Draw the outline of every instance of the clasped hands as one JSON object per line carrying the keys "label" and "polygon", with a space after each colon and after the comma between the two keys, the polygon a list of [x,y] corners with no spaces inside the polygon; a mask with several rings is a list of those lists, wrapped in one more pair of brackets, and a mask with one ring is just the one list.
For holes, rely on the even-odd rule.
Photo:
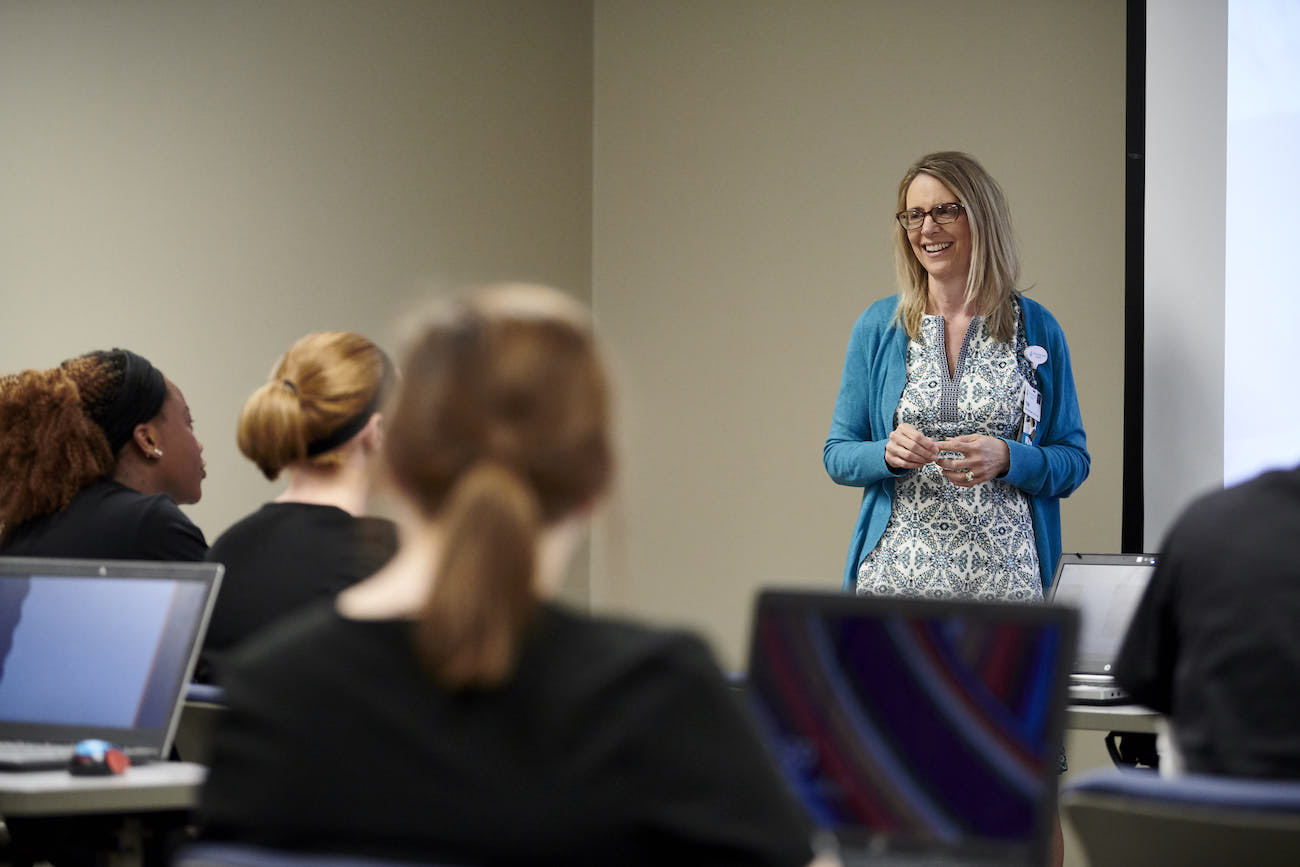
{"label": "clasped hands", "polygon": [[[1008,470],[1010,462],[1009,449],[1005,441],[995,437],[978,434],[965,435],[938,441],[926,436],[910,424],[902,423],[891,432],[885,451],[885,462],[893,469],[918,469],[931,462],[935,463],[949,481],[959,486],[969,487],[1002,475]],[[956,452],[961,454],[961,458],[940,458],[940,452]]]}

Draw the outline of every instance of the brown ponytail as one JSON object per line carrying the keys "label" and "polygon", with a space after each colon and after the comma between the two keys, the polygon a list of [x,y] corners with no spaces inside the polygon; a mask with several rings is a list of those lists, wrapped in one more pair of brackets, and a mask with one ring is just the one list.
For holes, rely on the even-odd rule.
{"label": "brown ponytail", "polygon": [[522,633],[537,604],[535,552],[541,530],[574,514],[603,491],[612,471],[606,382],[584,309],[566,295],[544,287],[508,285],[484,289],[428,326],[405,360],[399,398],[386,426],[385,455],[393,479],[419,510],[443,529],[443,553],[423,615],[416,628],[416,644],[423,662],[438,681],[452,688],[491,686],[509,675]]}
{"label": "brown ponytail", "polygon": [[64,367],[43,371],[26,371],[0,380],[0,533],[31,519],[62,510],[84,486],[112,471],[115,462],[104,431],[86,414],[78,384]]}
{"label": "brown ponytail", "polygon": [[463,474],[451,492],[444,514],[446,541],[436,583],[417,626],[417,644],[422,658],[437,680],[449,688],[491,687],[504,680],[512,668],[517,637],[535,611],[535,547],[540,526],[537,499],[518,476],[501,466],[481,461]]}

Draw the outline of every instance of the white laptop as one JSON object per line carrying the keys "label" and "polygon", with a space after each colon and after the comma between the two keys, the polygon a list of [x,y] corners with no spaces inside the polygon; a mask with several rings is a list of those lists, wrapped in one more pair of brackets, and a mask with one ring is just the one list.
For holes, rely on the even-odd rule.
{"label": "white laptop", "polygon": [[1101,554],[1063,553],[1058,562],[1049,597],[1052,603],[1077,608],[1080,613],[1078,652],[1070,677],[1069,701],[1078,704],[1122,704],[1130,700],[1127,694],[1115,681],[1112,670],[1129,625],[1157,564],[1157,556],[1149,554]]}
{"label": "white laptop", "polygon": [[76,741],[100,737],[121,747],[134,762],[167,757],[224,567],[219,564],[74,560],[0,557],[0,770],[27,770],[66,767]]}

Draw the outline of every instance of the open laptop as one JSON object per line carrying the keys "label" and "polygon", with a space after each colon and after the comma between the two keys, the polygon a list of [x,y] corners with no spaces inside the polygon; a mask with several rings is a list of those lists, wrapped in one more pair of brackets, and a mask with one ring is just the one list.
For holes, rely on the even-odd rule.
{"label": "open laptop", "polygon": [[1096,554],[1064,553],[1058,561],[1049,597],[1053,604],[1071,606],[1080,611],[1080,622],[1078,651],[1070,676],[1069,701],[1078,704],[1121,704],[1129,701],[1129,696],[1115,681],[1112,671],[1129,625],[1157,564],[1157,557],[1149,554]]}
{"label": "open laptop", "polygon": [[189,682],[223,571],[221,564],[0,558],[0,770],[29,770],[66,767],[76,741],[98,737],[120,746],[134,763],[167,757]]}
{"label": "open laptop", "polygon": [[780,768],[819,829],[832,837],[845,864],[1041,865],[1045,859],[1054,813],[1064,721],[1066,679],[1076,640],[1077,612],[1049,605],[938,600],[768,590],[759,595],[754,616],[747,686],[753,712]]}

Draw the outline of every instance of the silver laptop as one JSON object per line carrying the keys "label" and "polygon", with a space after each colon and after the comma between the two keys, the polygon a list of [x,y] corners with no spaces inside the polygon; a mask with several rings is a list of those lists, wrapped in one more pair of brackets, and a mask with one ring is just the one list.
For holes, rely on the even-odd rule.
{"label": "silver laptop", "polygon": [[122,747],[134,763],[167,757],[224,567],[219,564],[41,559],[0,557],[0,771],[66,767],[76,741],[100,737]]}
{"label": "silver laptop", "polygon": [[1065,553],[1059,558],[1049,597],[1052,603],[1076,608],[1080,613],[1079,649],[1070,676],[1069,697],[1072,704],[1121,704],[1129,701],[1128,695],[1115,681],[1112,670],[1129,625],[1157,564],[1157,556],[1149,554],[1097,554]]}
{"label": "silver laptop", "polygon": [[1067,608],[1046,605],[768,591],[760,594],[754,616],[747,688],[756,721],[787,781],[822,834],[832,839],[845,865],[1042,865],[1056,811],[1057,772],[1064,725],[1066,675],[1074,654],[1077,613]]}

